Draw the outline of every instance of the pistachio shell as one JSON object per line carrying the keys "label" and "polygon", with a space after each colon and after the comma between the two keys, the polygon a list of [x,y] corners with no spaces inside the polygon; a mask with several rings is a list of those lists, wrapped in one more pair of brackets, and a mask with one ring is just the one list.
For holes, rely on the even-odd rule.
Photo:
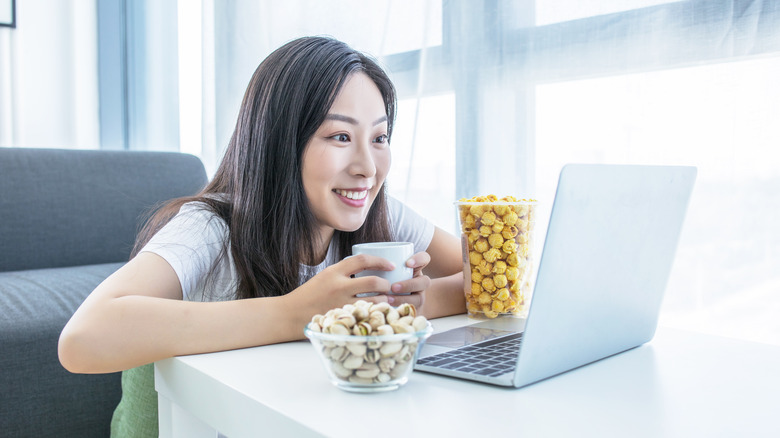
{"label": "pistachio shell", "polygon": [[363,357],[350,354],[342,363],[345,368],[350,369],[356,369],[363,365]]}
{"label": "pistachio shell", "polygon": [[409,362],[408,362],[403,364],[399,364],[389,372],[390,376],[394,379],[397,379],[403,376],[407,371],[411,363]]}
{"label": "pistachio shell", "polygon": [[391,335],[395,333],[393,329],[394,328],[389,325],[385,324],[386,325],[379,326],[376,330],[378,336]]}
{"label": "pistachio shell", "polygon": [[357,322],[356,318],[350,313],[351,314],[346,314],[342,315],[337,318],[336,323],[338,323],[342,324],[348,328],[352,328]]}
{"label": "pistachio shell", "polygon": [[343,324],[338,321],[336,321],[327,328],[328,331],[325,333],[329,333],[339,335],[349,335],[350,333],[350,328],[347,327]]}
{"label": "pistachio shell", "polygon": [[397,353],[394,357],[397,363],[405,363],[411,360],[413,356],[413,350],[410,349],[408,345],[404,345]]}
{"label": "pistachio shell", "polygon": [[398,313],[399,311],[400,316],[404,317],[405,316],[411,316],[413,319],[416,315],[416,308],[412,305],[408,303],[404,303],[397,307]]}
{"label": "pistachio shell", "polygon": [[384,314],[385,314],[392,308],[388,303],[384,302],[380,302],[372,305],[369,310],[370,313],[374,311],[378,311]]}
{"label": "pistachio shell", "polygon": [[372,304],[372,303],[365,300],[357,300],[354,304],[355,307],[359,308],[363,308],[367,310],[369,309]]}
{"label": "pistachio shell", "polygon": [[374,363],[378,362],[381,358],[381,354],[378,349],[368,349],[365,353],[363,357],[365,362]]}
{"label": "pistachio shell", "polygon": [[352,310],[352,315],[356,320],[356,321],[360,322],[367,319],[369,315],[368,309],[364,307],[355,307],[353,311]]}
{"label": "pistachio shell", "polygon": [[396,361],[392,358],[386,357],[388,358],[383,358],[378,362],[378,366],[381,371],[386,373],[393,369],[396,365]]}
{"label": "pistachio shell", "polygon": [[398,334],[407,333],[413,333],[414,329],[409,325],[403,324],[398,322],[394,322],[390,324],[390,325],[394,332],[394,333]]}
{"label": "pistachio shell", "polygon": [[410,316],[407,315],[400,318],[399,317],[398,323],[406,325],[411,326],[414,319],[414,317]]}
{"label": "pistachio shell", "polygon": [[332,362],[332,367],[333,373],[342,378],[348,378],[351,374],[352,376],[352,370],[348,369],[343,366],[341,362]]}
{"label": "pistachio shell", "polygon": [[380,383],[385,383],[391,380],[391,378],[389,374],[385,373],[379,373],[374,379],[375,382]]}
{"label": "pistachio shell", "polygon": [[368,363],[364,363],[362,366],[355,370],[355,375],[359,377],[366,378],[370,378],[372,379],[377,376],[380,372],[380,368],[376,364]]}
{"label": "pistachio shell", "polygon": [[424,330],[427,326],[427,319],[423,316],[418,316],[413,319],[412,325],[415,330],[416,331],[420,331]]}
{"label": "pistachio shell", "polygon": [[352,383],[369,385],[369,384],[373,383],[373,379],[368,378],[364,378],[355,376],[351,376],[348,380]]}
{"label": "pistachio shell", "polygon": [[358,356],[363,356],[366,354],[367,350],[366,344],[363,342],[348,342],[346,345],[346,349],[352,354]]}
{"label": "pistachio shell", "polygon": [[329,355],[332,360],[337,361],[341,361],[345,359],[348,355],[349,353],[346,348],[341,346],[337,346],[337,347],[331,349]]}
{"label": "pistachio shell", "polygon": [[388,311],[386,315],[386,321],[387,323],[391,323],[397,321],[401,317],[396,309],[391,307]]}
{"label": "pistachio shell", "polygon": [[373,330],[380,326],[386,324],[385,316],[382,312],[375,310],[370,313],[368,317],[368,322]]}
{"label": "pistachio shell", "polygon": [[384,357],[389,357],[394,355],[401,351],[403,345],[399,342],[386,342],[379,350],[383,358]]}

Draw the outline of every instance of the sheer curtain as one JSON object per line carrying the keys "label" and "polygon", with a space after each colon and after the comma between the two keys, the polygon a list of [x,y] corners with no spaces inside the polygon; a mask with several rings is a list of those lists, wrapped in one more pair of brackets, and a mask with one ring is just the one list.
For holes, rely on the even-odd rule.
{"label": "sheer curtain", "polygon": [[16,28],[0,27],[0,147],[20,146],[27,147],[99,148],[97,51],[95,3],[82,1],[72,2],[41,0],[16,1]]}
{"label": "sheer curtain", "polygon": [[181,95],[197,96],[196,112],[188,116],[181,106],[182,131],[201,139],[195,150],[213,170],[229,138],[245,86],[256,65],[273,49],[297,36],[329,34],[376,56],[392,75],[401,96],[397,128],[392,143],[394,165],[388,180],[390,192],[449,231],[456,232],[452,200],[487,193],[535,197],[542,202],[538,237],[542,237],[560,166],[569,162],[666,164],[696,165],[699,176],[664,304],[661,324],[780,345],[780,232],[776,226],[780,201],[780,84],[780,1],[543,0],[491,1],[332,1],[299,0],[279,2],[205,0],[179,3],[180,56],[185,22],[193,24],[188,39],[200,49],[187,61],[203,78],[188,87],[180,81]]}

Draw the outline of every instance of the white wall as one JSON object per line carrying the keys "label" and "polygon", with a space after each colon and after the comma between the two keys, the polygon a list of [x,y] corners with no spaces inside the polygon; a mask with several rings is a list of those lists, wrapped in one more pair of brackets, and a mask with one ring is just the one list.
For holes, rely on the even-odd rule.
{"label": "white wall", "polygon": [[76,148],[91,149],[99,146],[96,2],[91,0],[25,0],[16,2],[16,29],[0,28],[0,146]]}

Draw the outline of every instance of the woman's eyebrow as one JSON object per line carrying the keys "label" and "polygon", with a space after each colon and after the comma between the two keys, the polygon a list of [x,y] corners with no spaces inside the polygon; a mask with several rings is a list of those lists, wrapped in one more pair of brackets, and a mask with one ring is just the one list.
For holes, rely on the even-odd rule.
{"label": "woman's eyebrow", "polygon": [[[341,121],[355,125],[360,123],[354,118],[339,114],[331,113],[326,115],[325,120],[334,120]],[[375,121],[374,121],[372,125],[375,126],[381,123],[386,122],[388,118],[387,118],[386,114]]]}

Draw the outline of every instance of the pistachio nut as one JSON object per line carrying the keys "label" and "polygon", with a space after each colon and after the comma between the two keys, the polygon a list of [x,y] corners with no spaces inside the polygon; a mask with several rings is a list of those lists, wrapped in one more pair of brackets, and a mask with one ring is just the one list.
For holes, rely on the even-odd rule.
{"label": "pistachio nut", "polygon": [[386,314],[386,321],[387,323],[391,323],[396,321],[401,318],[400,317],[399,313],[395,308],[391,307],[390,308]]}
{"label": "pistachio nut", "polygon": [[353,312],[352,310],[352,315],[356,320],[357,321],[362,321],[368,319],[369,314],[368,309],[369,308],[363,307],[359,307],[355,306]]}
{"label": "pistachio nut", "polygon": [[378,349],[368,349],[365,353],[363,357],[365,362],[374,363],[378,362],[381,358],[381,354]]}
{"label": "pistachio nut", "polygon": [[379,326],[376,330],[377,335],[380,336],[391,335],[395,333],[393,327],[389,325],[385,324],[386,325]]}
{"label": "pistachio nut", "polygon": [[409,349],[409,345],[404,345],[397,353],[394,357],[397,363],[405,363],[411,360],[413,356],[413,350]]}
{"label": "pistachio nut", "polygon": [[385,315],[381,311],[375,310],[370,313],[368,317],[368,321],[373,330],[382,325],[386,324]]}
{"label": "pistachio nut", "polygon": [[370,313],[374,311],[378,311],[384,314],[388,312],[391,307],[388,303],[384,302],[380,302],[372,305],[369,310]]}
{"label": "pistachio nut", "polygon": [[331,349],[329,353],[330,358],[335,361],[343,361],[348,356],[350,352],[346,348],[342,346],[338,346]]}
{"label": "pistachio nut", "polygon": [[376,364],[369,363],[365,363],[355,370],[355,375],[359,377],[372,379],[377,376],[380,372],[380,367]]}
{"label": "pistachio nut", "polygon": [[387,373],[393,369],[396,365],[396,361],[392,358],[388,357],[387,358],[383,358],[378,362],[378,366],[381,371],[385,373]]}
{"label": "pistachio nut", "polygon": [[352,370],[346,368],[340,363],[342,362],[334,362],[336,361],[332,362],[332,369],[333,371],[337,376],[345,379],[352,375]]}
{"label": "pistachio nut", "polygon": [[354,376],[350,376],[348,380],[352,383],[368,385],[372,383],[373,383],[373,379]]}
{"label": "pistachio nut", "polygon": [[327,333],[338,335],[350,335],[350,328],[346,327],[344,324],[339,321],[336,321],[330,325],[327,329]]}
{"label": "pistachio nut", "polygon": [[352,334],[359,336],[366,336],[370,335],[373,329],[368,322],[364,321],[354,325],[352,328]]}
{"label": "pistachio nut", "polygon": [[414,306],[408,303],[404,303],[397,307],[398,312],[401,317],[410,316],[413,318],[416,316],[416,310]]}
{"label": "pistachio nut", "polygon": [[391,380],[391,378],[389,374],[385,373],[379,373],[374,379],[375,382],[380,383],[385,383]]}
{"label": "pistachio nut", "polygon": [[343,360],[343,366],[348,369],[352,369],[353,370],[359,368],[364,362],[362,356],[358,356],[350,354],[347,358]]}
{"label": "pistachio nut", "polygon": [[367,351],[367,345],[363,342],[347,342],[345,349],[348,350],[352,354],[356,356],[364,356]]}
{"label": "pistachio nut", "polygon": [[405,325],[411,326],[414,319],[414,317],[412,316],[406,315],[408,316],[404,316],[400,317],[398,321],[395,322]]}
{"label": "pistachio nut", "polygon": [[408,368],[411,364],[411,362],[407,362],[402,364],[398,364],[388,373],[392,379],[397,379],[403,377],[406,373],[408,369]]}
{"label": "pistachio nut", "polygon": [[403,348],[403,344],[399,342],[386,342],[381,346],[379,351],[383,357],[390,357],[398,353]]}
{"label": "pistachio nut", "polygon": [[416,332],[424,330],[427,326],[427,319],[423,316],[416,316],[412,322],[412,326]]}
{"label": "pistachio nut", "polygon": [[342,315],[341,315],[337,318],[336,323],[342,324],[346,327],[348,328],[352,328],[357,322],[356,318],[351,314],[344,314]]}
{"label": "pistachio nut", "polygon": [[396,322],[390,323],[391,328],[392,328],[394,333],[398,334],[407,333],[411,333],[415,332],[411,325],[408,325],[400,323],[400,320]]}

